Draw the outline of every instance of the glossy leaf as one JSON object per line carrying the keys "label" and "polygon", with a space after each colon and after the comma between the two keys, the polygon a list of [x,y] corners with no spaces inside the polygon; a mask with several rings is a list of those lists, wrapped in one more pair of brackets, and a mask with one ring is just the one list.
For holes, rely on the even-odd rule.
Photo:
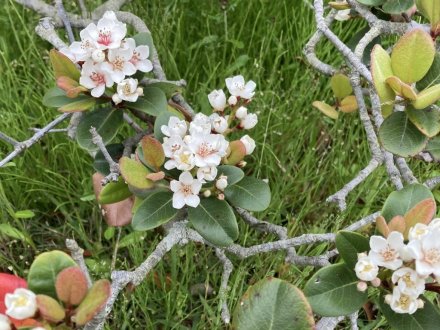
{"label": "glossy leaf", "polygon": [[386,0],[357,0],[359,3],[370,6],[379,6],[383,4]]}
{"label": "glossy leaf", "polygon": [[263,330],[272,329],[295,330],[299,329],[304,330],[310,330],[315,329],[315,324],[311,308],[303,293],[296,287],[286,281],[275,278],[268,278],[260,281],[250,287],[241,299],[234,312],[232,327],[238,330]]}
{"label": "glossy leaf", "polygon": [[123,122],[123,111],[120,109],[109,108],[111,109],[98,109],[84,114],[78,126],[76,137],[78,144],[83,148],[92,151],[99,149],[92,141],[92,136],[90,132],[90,127],[95,127],[98,134],[102,137],[104,145],[109,144],[116,135],[119,128]]}
{"label": "glossy leaf", "polygon": [[341,257],[350,269],[354,269],[356,263],[358,259],[357,255],[360,253],[369,251],[369,240],[361,234],[353,232],[347,231],[339,231],[336,236],[336,246],[338,250]]}
{"label": "glossy leaf", "polygon": [[425,135],[428,137],[433,137],[440,133],[440,112],[434,109],[426,108],[428,109],[418,110],[415,109],[411,106],[407,106],[406,111],[407,114],[412,123]]}
{"label": "glossy leaf", "polygon": [[334,106],[331,106],[324,102],[318,101],[314,101],[312,104],[313,106],[319,110],[328,117],[333,119],[337,119],[339,115]]}
{"label": "glossy leaf", "polygon": [[75,312],[74,318],[74,322],[78,325],[85,325],[89,321],[104,307],[106,302],[109,297],[111,292],[111,288],[109,280],[97,280],[90,289],[85,298],[78,307]]}
{"label": "glossy leaf", "polygon": [[124,105],[129,108],[138,110],[147,114],[154,116],[158,116],[162,113],[167,111],[168,104],[167,103],[167,99],[165,93],[160,89],[156,87],[143,87],[144,95],[138,98],[137,102],[128,102]]}
{"label": "glossy leaf", "polygon": [[149,230],[157,227],[173,219],[177,215],[178,210],[172,207],[172,201],[173,193],[168,191],[160,191],[152,194],[146,197],[137,208],[136,212],[133,217],[132,226],[134,230],[141,231]]}
{"label": "glossy leaf", "polygon": [[55,78],[60,78],[58,77],[64,76],[68,77],[76,81],[79,81],[80,75],[80,71],[72,61],[66,56],[60,52],[54,49],[52,49],[49,54],[50,59],[52,66],[54,72]]}
{"label": "glossy leaf", "polygon": [[88,97],[88,98],[81,100],[75,101],[65,105],[59,108],[59,111],[64,112],[79,112],[87,110],[93,108],[96,103],[96,99],[92,97]]}
{"label": "glossy leaf", "polygon": [[159,170],[165,161],[165,157],[164,150],[161,143],[156,139],[150,136],[146,136],[142,138],[141,143],[143,154],[143,159],[149,167],[154,169]]}
{"label": "glossy leaf", "polygon": [[[434,43],[430,35],[420,28],[416,28],[402,36],[394,48],[391,55],[391,64],[394,74],[404,82],[411,83],[421,80],[426,74],[430,68],[433,62],[435,54],[435,48]],[[399,2],[403,0],[395,0]]]}
{"label": "glossy leaf", "polygon": [[417,82],[416,86],[419,91],[421,91],[425,89],[435,85],[440,84],[440,53],[436,53],[434,59],[433,63],[430,68],[428,72],[423,78],[423,79]]}
{"label": "glossy leaf", "polygon": [[421,12],[423,16],[424,16],[428,19],[431,24],[433,32],[437,30],[440,23],[440,2],[437,0],[416,0],[416,2],[417,10]]}
{"label": "glossy leaf", "polygon": [[371,71],[374,85],[381,101],[382,107],[382,113],[385,115],[391,114],[392,110],[394,101],[396,96],[394,92],[390,86],[386,83],[386,79],[394,75],[391,66],[391,59],[388,53],[378,44],[374,46],[371,55]]}
{"label": "glossy leaf", "polygon": [[382,10],[386,13],[391,14],[398,14],[403,13],[410,9],[414,4],[414,0],[386,0],[382,6]]}
{"label": "glossy leaf", "polygon": [[238,237],[238,227],[235,215],[232,209],[226,201],[222,201],[215,198],[202,198],[200,203],[197,208],[188,207],[188,213],[189,221],[200,235],[208,241],[218,246],[227,246],[233,243]]}
{"label": "glossy leaf", "polygon": [[36,297],[36,299],[38,310],[43,319],[52,322],[57,323],[61,321],[65,318],[65,311],[63,307],[58,303],[58,301],[51,297],[46,295],[38,294]]}
{"label": "glossy leaf", "polygon": [[243,208],[250,211],[263,211],[269,206],[271,198],[271,193],[268,184],[263,181],[257,179],[252,177],[245,177],[235,184],[227,187],[224,192],[227,199],[229,203],[235,206]]}
{"label": "glossy leaf", "polygon": [[422,91],[418,94],[416,99],[412,103],[415,109],[422,109],[426,108],[435,103],[440,99],[440,84],[439,84],[432,86]]}
{"label": "glossy leaf", "polygon": [[57,276],[55,286],[58,299],[65,303],[69,305],[79,305],[86,295],[88,290],[88,286],[87,279],[82,270],[77,266],[69,267],[61,271]]}
{"label": "glossy leaf", "polygon": [[430,199],[434,200],[432,193],[427,187],[421,184],[411,184],[398,191],[394,191],[388,196],[382,209],[381,215],[389,222],[394,216],[399,215],[403,216],[412,208],[417,204],[422,201],[426,199]]}
{"label": "glossy leaf", "polygon": [[[65,91],[57,87],[53,87],[48,90],[44,96],[42,101],[45,106],[63,109],[67,109],[71,111],[72,107],[78,108],[74,111],[79,111],[86,110],[93,106],[96,102],[96,99],[88,95],[79,95],[78,97],[72,98],[67,96]],[[93,101],[93,105],[90,105],[92,102]]]}
{"label": "glossy leaf", "polygon": [[52,251],[43,253],[36,257],[30,268],[28,276],[28,285],[30,290],[37,294],[44,294],[56,299],[56,295],[55,284],[57,275],[64,269],[69,267],[76,266],[76,264],[70,256],[61,251],[54,250]]}
{"label": "glossy leaf", "polygon": [[[110,182],[103,186],[99,193],[95,188],[95,193],[98,193],[97,199],[99,204],[110,204],[119,202],[124,200],[133,195],[129,189],[127,184],[121,176],[117,182]],[[97,183],[99,186],[101,179],[104,177],[95,172],[94,177],[97,176]]]}
{"label": "glossy leaf", "polygon": [[413,156],[423,150],[427,142],[427,137],[420,132],[417,128],[410,120],[405,112],[395,112],[385,119],[379,130],[379,138],[384,148],[391,153],[404,157]]}
{"label": "glossy leaf", "polygon": [[407,238],[409,233],[409,230],[418,223],[421,223],[427,225],[431,222],[436,213],[436,204],[435,200],[431,198],[426,199],[421,201],[414,206],[406,213],[404,217],[406,226],[405,227],[404,237]]}
{"label": "glossy leaf", "polygon": [[153,188],[154,184],[151,180],[147,179],[147,175],[151,173],[142,163],[138,161],[124,156],[119,161],[121,175],[122,175],[128,185],[136,189],[141,190],[149,189]]}
{"label": "glossy leaf", "polygon": [[78,81],[72,79],[68,77],[62,76],[58,78],[57,77],[56,82],[57,86],[61,89],[65,91],[67,97],[72,98],[76,98],[82,92],[86,92],[89,90],[83,86],[79,85]]}
{"label": "glossy leaf", "polygon": [[232,185],[240,181],[244,176],[244,172],[239,168],[235,166],[225,165],[221,165],[217,167],[218,171],[217,178],[221,175],[223,175],[227,176],[227,179],[228,185]]}
{"label": "glossy leaf", "polygon": [[440,161],[440,136],[437,136],[432,139],[430,139],[425,149],[436,161]]}
{"label": "glossy leaf", "polygon": [[348,95],[352,94],[353,90],[352,87],[350,83],[350,79],[345,75],[341,73],[336,73],[338,74],[333,75],[330,81],[331,87],[337,99],[341,100],[348,96]]}

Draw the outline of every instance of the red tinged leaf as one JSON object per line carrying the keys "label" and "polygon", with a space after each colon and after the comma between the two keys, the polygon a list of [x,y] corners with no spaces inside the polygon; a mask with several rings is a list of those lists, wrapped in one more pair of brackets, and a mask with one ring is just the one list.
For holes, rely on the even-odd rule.
{"label": "red tinged leaf", "polygon": [[0,313],[4,314],[6,310],[6,307],[4,303],[6,293],[12,293],[18,288],[27,288],[27,284],[26,280],[14,275],[5,273],[0,273]]}
{"label": "red tinged leaf", "polygon": [[88,290],[87,280],[84,274],[79,267],[74,266],[65,269],[58,274],[55,285],[58,298],[63,302],[72,305],[79,305],[86,295]]}
{"label": "red tinged leaf", "polygon": [[93,285],[88,292],[85,298],[77,308],[74,315],[72,319],[76,324],[81,326],[84,325],[94,317],[105,305],[110,295],[111,291],[111,283],[107,280],[97,280]]}
{"label": "red tinged leaf", "polygon": [[430,223],[434,216],[436,212],[436,204],[433,198],[429,198],[424,200],[423,200],[417,204],[406,213],[404,217],[406,224],[406,229],[404,235],[405,238],[407,238],[409,233],[410,228],[414,226],[418,223],[421,223],[426,225]]}

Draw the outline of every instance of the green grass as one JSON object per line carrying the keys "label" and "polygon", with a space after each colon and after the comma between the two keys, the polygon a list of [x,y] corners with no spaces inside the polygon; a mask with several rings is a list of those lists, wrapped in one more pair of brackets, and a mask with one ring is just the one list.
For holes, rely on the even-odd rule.
{"label": "green grass", "polygon": [[[308,67],[302,54],[302,47],[314,31],[313,13],[300,1],[235,0],[227,1],[154,0],[148,1],[135,0],[124,8],[135,13],[145,20],[152,32],[168,79],[184,79],[189,83],[184,95],[197,111],[205,111],[208,106],[206,95],[214,88],[224,88],[224,78],[239,73],[257,82],[258,92],[251,108],[259,114],[259,125],[251,132],[259,147],[249,161],[247,172],[269,181],[273,196],[270,208],[259,216],[271,222],[287,226],[290,235],[335,231],[363,216],[379,209],[391,188],[383,169],[378,170],[349,196],[347,210],[341,214],[333,205],[325,204],[326,197],[339,189],[367,164],[370,156],[362,127],[356,114],[344,115],[336,122],[324,117],[311,106],[312,101],[330,99],[328,80]],[[95,278],[108,277],[114,238],[105,239],[104,232],[109,232],[95,201],[80,200],[92,193],[91,176],[93,172],[90,156],[62,134],[56,133],[46,137],[21,157],[14,160],[14,165],[0,170],[0,224],[10,224],[20,232],[15,239],[0,233],[0,271],[12,271],[24,277],[36,253],[53,249],[64,249],[64,238],[74,237],[90,254],[88,260]],[[194,284],[207,283],[216,291],[220,284],[221,266],[210,248],[191,244],[185,247],[175,247],[139,287],[119,299],[107,329],[222,329],[217,296],[190,295],[190,289]],[[0,37],[0,130],[20,140],[32,135],[28,127],[40,127],[58,115],[56,110],[43,107],[41,101],[45,91],[54,84],[52,74],[48,68],[48,52],[50,45],[38,38],[33,32],[39,16],[9,1],[0,14],[0,22],[3,31]],[[277,276],[301,287],[313,271],[310,267],[301,269],[283,264],[283,253],[256,256],[243,261],[233,260],[235,269],[231,277],[228,304],[233,309],[249,285],[267,276]],[[151,231],[120,249],[116,268],[132,269],[143,261],[161,238],[161,231]],[[248,245],[275,238],[252,231],[241,223],[239,244]],[[319,47],[319,55],[326,61],[341,63],[334,49],[326,42]],[[326,246],[300,247],[299,253],[313,255],[321,253]],[[335,31],[346,39],[347,31],[359,25],[355,22],[348,25],[336,24]],[[14,212],[28,209],[35,211],[35,217],[28,219],[15,219]],[[432,169],[416,165],[416,174],[426,179]],[[0,141],[0,158],[10,151],[10,147]],[[122,239],[130,233],[130,228],[123,228]],[[86,1],[91,8],[93,1]]]}

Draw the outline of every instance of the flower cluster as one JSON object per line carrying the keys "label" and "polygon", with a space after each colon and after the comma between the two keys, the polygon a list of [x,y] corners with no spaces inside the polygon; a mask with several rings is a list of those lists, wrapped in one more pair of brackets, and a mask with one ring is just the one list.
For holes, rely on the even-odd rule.
{"label": "flower cluster", "polygon": [[135,102],[139,96],[143,95],[143,90],[138,85],[138,81],[134,78],[126,78],[135,74],[138,70],[142,72],[150,72],[153,68],[152,62],[148,59],[149,55],[149,47],[146,45],[136,45],[134,38],[125,38],[127,31],[126,25],[118,20],[114,12],[108,10],[97,24],[91,23],[84,29],[80,33],[81,41],[75,41],[68,47],[61,49],[62,53],[70,58],[72,61],[81,65],[81,71],[80,84],[90,90],[93,97],[100,98],[104,93],[106,88],[110,88],[116,83],[117,85],[116,90],[111,99],[117,104],[123,101]]}
{"label": "flower cluster", "polygon": [[[23,288],[18,288],[12,293],[7,293],[5,296],[6,315],[0,313],[0,330],[10,330],[12,327],[9,317],[18,320],[24,320],[32,317],[36,314],[37,310],[37,304],[36,295],[31,291],[27,289]],[[31,330],[39,330],[45,328],[39,327],[35,327]]]}
{"label": "flower cluster", "polygon": [[378,276],[380,267],[393,271],[391,278],[393,289],[392,294],[385,295],[385,300],[396,313],[404,313],[413,314],[419,308],[423,308],[423,300],[418,298],[424,293],[426,284],[431,283],[440,279],[440,226],[440,218],[436,218],[428,225],[418,223],[409,230],[408,243],[405,244],[403,234],[397,231],[393,231],[385,238],[381,236],[371,236],[370,241],[370,250],[368,254],[364,253],[358,255],[358,261],[355,267],[356,276],[362,281],[358,283],[358,289],[362,291],[366,290],[368,280],[374,286],[379,286],[381,282]]}
{"label": "flower cluster", "polygon": [[[209,116],[199,113],[195,116],[189,124],[184,120],[174,116],[169,119],[168,125],[162,125],[161,130],[164,135],[163,147],[165,155],[168,159],[164,165],[165,169],[169,170],[176,169],[182,171],[178,180],[170,181],[170,187],[173,192],[173,207],[179,209],[186,205],[196,208],[200,202],[199,194],[203,184],[215,181],[212,189],[207,189],[203,191],[204,196],[209,197],[214,189],[218,193],[219,200],[224,198],[223,192],[228,184],[226,176],[220,175],[217,179],[218,173],[217,167],[221,164],[243,165],[242,159],[245,155],[249,155],[255,150],[255,141],[247,135],[232,144],[225,137],[234,131],[253,128],[257,124],[258,119],[256,114],[250,113],[244,105],[248,104],[255,93],[256,84],[252,81],[246,83],[242,75],[226,79],[226,83],[230,96],[227,101],[224,90],[214,90],[207,96],[214,112]],[[227,157],[232,153],[239,154],[242,149],[242,155],[233,159],[232,163],[227,161]]]}

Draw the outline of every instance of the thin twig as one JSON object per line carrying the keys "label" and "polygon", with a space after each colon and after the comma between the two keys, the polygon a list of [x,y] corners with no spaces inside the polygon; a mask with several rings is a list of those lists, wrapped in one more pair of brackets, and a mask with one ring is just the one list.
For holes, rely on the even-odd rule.
{"label": "thin twig", "polygon": [[57,8],[58,15],[63,23],[68,36],[69,42],[73,43],[75,40],[70,22],[65,10],[62,0],[55,0],[55,4]]}
{"label": "thin twig", "polygon": [[92,141],[101,151],[109,165],[110,173],[110,174],[105,177],[102,181],[103,186],[104,185],[106,184],[110,181],[118,181],[120,171],[119,166],[119,164],[114,161],[108,151],[103,142],[102,138],[97,131],[95,127],[91,127],[90,130],[91,135],[92,133]]}
{"label": "thin twig", "polygon": [[18,141],[10,137],[4,133],[0,132],[0,140],[2,140],[14,146],[18,145],[19,143]]}
{"label": "thin twig", "polygon": [[66,243],[65,241],[66,246],[69,250],[72,258],[78,265],[79,266],[86,277],[89,289],[92,285],[92,281],[87,267],[85,263],[84,256],[84,250],[78,246],[77,242],[75,240],[71,239],[66,239]]}

